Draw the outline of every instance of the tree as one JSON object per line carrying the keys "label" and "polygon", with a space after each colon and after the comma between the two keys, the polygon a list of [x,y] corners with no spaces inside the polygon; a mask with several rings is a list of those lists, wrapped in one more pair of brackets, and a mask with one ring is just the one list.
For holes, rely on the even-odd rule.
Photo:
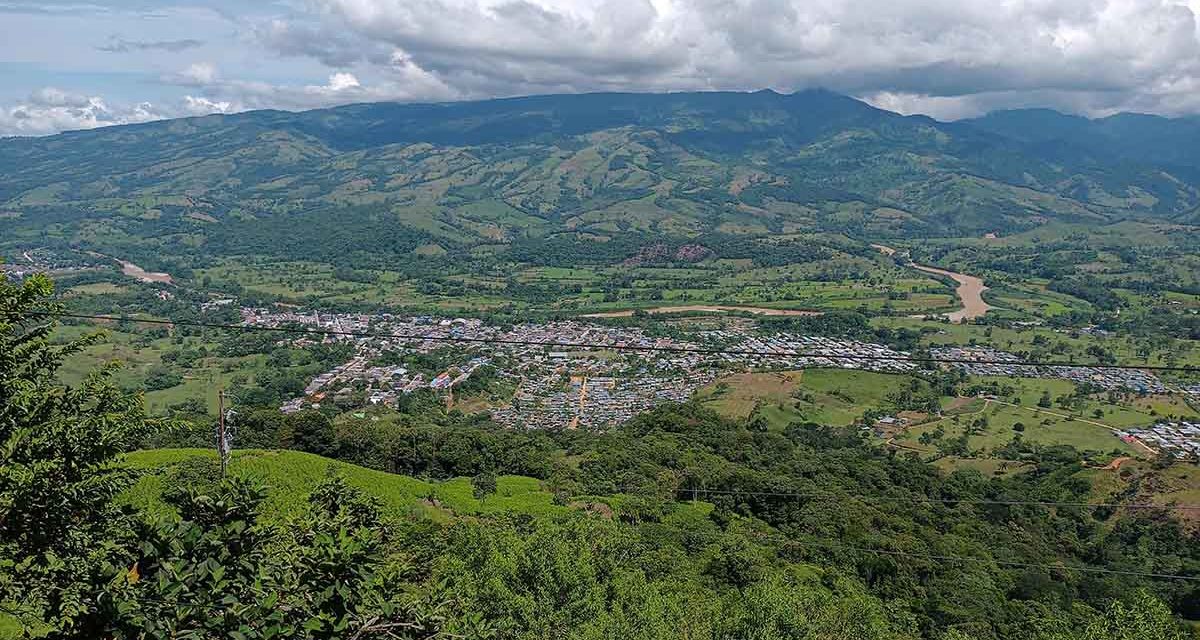
{"label": "tree", "polygon": [[473,477],[471,481],[473,492],[475,499],[485,502],[487,497],[497,491],[497,479],[495,474],[489,471],[482,471]]}
{"label": "tree", "polygon": [[143,383],[143,387],[149,391],[163,390],[177,386],[182,383],[184,377],[165,366],[155,366],[150,369]]}
{"label": "tree", "polygon": [[48,302],[54,287],[44,276],[32,276],[18,286],[0,278],[0,569],[0,602],[15,603],[25,624],[68,635],[88,635],[100,626],[102,588],[116,567],[126,566],[133,513],[114,504],[115,497],[136,479],[132,471],[114,464],[123,454],[162,425],[145,417],[141,395],[124,392],[111,381],[114,365],[95,371],[78,387],[61,387],[57,374],[65,358],[101,340],[96,333],[58,347],[50,343],[55,321],[30,314],[60,312],[62,306]]}
{"label": "tree", "polygon": [[1186,636],[1180,625],[1173,617],[1170,610],[1160,601],[1144,590],[1138,590],[1126,601],[1114,600],[1103,614],[1089,623],[1081,636],[1081,640],[1141,640],[1151,638],[1159,640],[1185,640]]}
{"label": "tree", "polygon": [[325,456],[329,456],[336,452],[336,437],[334,427],[331,420],[321,412],[309,410],[291,415],[287,421],[289,436],[288,440],[291,447],[298,450]]}
{"label": "tree", "polygon": [[139,557],[114,594],[112,627],[124,637],[234,638],[302,638],[395,637],[411,639],[436,637],[441,630],[442,618],[436,611],[443,605],[436,600],[414,600],[403,592],[403,584],[386,572],[382,543],[384,536],[379,504],[335,475],[328,477],[309,494],[307,514],[283,527],[263,522],[260,513],[266,494],[262,485],[234,476],[205,492],[188,485],[167,495],[168,501],[179,511],[179,519],[164,519],[142,531]]}
{"label": "tree", "polygon": [[742,538],[722,539],[704,568],[705,574],[721,583],[743,590],[763,577],[765,567],[765,562],[758,551]]}
{"label": "tree", "polygon": [[[60,387],[56,374],[64,358],[99,339],[94,335],[58,348],[49,341],[54,324],[29,314],[59,310],[47,301],[53,290],[48,280],[34,276],[18,287],[0,280],[0,454],[0,602],[32,634],[66,638],[136,637],[219,638],[319,638],[366,637],[431,638],[442,631],[444,600],[407,595],[396,576],[381,576],[383,529],[376,504],[334,477],[312,492],[308,517],[286,528],[259,522],[259,508],[266,496],[263,487],[234,476],[216,485],[196,481],[192,469],[181,469],[177,487],[163,496],[179,514],[150,521],[130,507],[118,507],[114,498],[136,478],[130,469],[118,465],[121,453],[136,446],[164,424],[145,418],[141,395],[124,393],[110,381],[111,367],[93,374],[78,388]],[[475,624],[473,638],[488,631]]]}
{"label": "tree", "polygon": [[269,408],[256,409],[243,414],[236,415],[234,420],[237,430],[237,440],[234,444],[240,448],[276,448],[280,446],[282,437],[288,422],[287,417],[274,407]]}
{"label": "tree", "polygon": [[1050,408],[1052,405],[1052,399],[1050,394],[1048,390],[1043,392],[1037,403],[1038,406],[1042,408]]}

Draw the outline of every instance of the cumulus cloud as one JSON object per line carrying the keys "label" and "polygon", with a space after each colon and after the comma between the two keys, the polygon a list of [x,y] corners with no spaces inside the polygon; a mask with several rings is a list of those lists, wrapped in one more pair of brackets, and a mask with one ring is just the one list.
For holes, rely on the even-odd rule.
{"label": "cumulus cloud", "polygon": [[243,110],[230,101],[224,101],[212,100],[201,96],[185,95],[183,109],[190,115],[207,115],[217,113],[228,113]]}
{"label": "cumulus cloud", "polygon": [[0,135],[42,135],[66,130],[87,129],[111,125],[137,123],[160,119],[168,116],[155,109],[153,105],[144,102],[126,106],[111,107],[102,97],[73,94],[54,88],[45,88],[32,94],[22,102],[0,111]]}
{"label": "cumulus cloud", "polygon": [[[237,36],[184,69],[165,74],[156,66],[152,74],[186,98],[154,113],[222,113],[255,108],[302,109],[376,100],[433,101],[541,93],[619,90],[796,90],[818,86],[854,95],[888,109],[955,120],[1000,108],[1046,106],[1095,116],[1126,110],[1172,114],[1200,114],[1200,0],[308,0],[257,5],[222,3],[229,22],[237,25]],[[114,36],[102,49],[108,51],[185,53],[203,44],[198,41]],[[90,107],[102,123],[135,107],[115,108]],[[15,108],[33,109],[29,102],[0,110],[11,124]],[[206,32],[206,42],[220,37]]]}
{"label": "cumulus cloud", "polygon": [[97,46],[97,50],[113,53],[124,53],[160,50],[175,53],[203,46],[203,41],[191,39],[148,41],[127,40],[117,36],[112,36],[106,44]]}
{"label": "cumulus cloud", "polygon": [[910,108],[937,109],[954,117],[1037,96],[1055,106],[1101,112],[1127,106],[1174,113],[1199,108],[1187,89],[1200,77],[1200,2],[1190,0],[634,0],[311,0],[314,14],[293,20],[277,19],[256,31],[261,43],[289,56],[305,55],[334,66],[379,65],[383,47],[403,52],[405,58],[459,95],[496,95],[547,91],[777,88],[782,91],[820,86]]}
{"label": "cumulus cloud", "polygon": [[447,100],[461,96],[431,74],[415,66],[404,56],[397,52],[387,66],[376,70],[376,77],[371,83],[364,83],[351,71],[338,71],[330,74],[324,84],[291,85],[226,78],[214,65],[199,62],[178,73],[166,76],[166,80],[198,90],[198,95],[187,95],[185,108],[189,114],[212,113],[228,113],[241,110],[268,108],[296,110],[318,108],[357,102],[390,101]]}
{"label": "cumulus cloud", "polygon": [[173,76],[174,81],[185,85],[202,86],[211,84],[217,80],[217,71],[214,64],[203,62],[198,62],[190,65],[179,73]]}

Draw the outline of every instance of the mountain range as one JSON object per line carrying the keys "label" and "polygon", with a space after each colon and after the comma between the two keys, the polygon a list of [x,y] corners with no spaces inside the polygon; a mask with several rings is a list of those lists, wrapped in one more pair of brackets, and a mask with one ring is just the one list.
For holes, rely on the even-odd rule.
{"label": "mountain range", "polygon": [[1094,120],[1045,110],[1006,111],[956,123],[896,114],[826,90],[785,94],[770,92],[554,95],[438,104],[359,104],[306,112],[256,111],[0,140],[0,225],[27,239],[39,225],[49,238],[77,243],[145,243],[161,251],[193,252],[212,245],[228,252],[320,246],[321,235],[351,234],[338,246],[401,253],[423,246],[476,246],[561,236],[601,242],[629,233],[688,238],[704,234],[772,235],[823,229],[863,237],[950,237],[1022,231],[1052,221],[1104,224],[1129,219],[1200,225],[1200,119],[1125,114]]}

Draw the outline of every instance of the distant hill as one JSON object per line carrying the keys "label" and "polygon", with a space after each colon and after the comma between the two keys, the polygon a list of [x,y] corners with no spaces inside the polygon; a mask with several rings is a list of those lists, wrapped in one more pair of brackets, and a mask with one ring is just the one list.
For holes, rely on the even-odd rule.
{"label": "distant hill", "polygon": [[820,230],[860,237],[965,236],[1021,231],[1055,220],[1099,224],[1133,218],[1192,223],[1200,206],[1200,121],[1124,114],[1094,121],[1043,110],[1003,112],[972,120],[945,124],[923,116],[901,116],[825,90],[797,92],[556,95],[442,104],[363,104],[297,113],[270,111],[200,117],[66,133],[49,137],[0,140],[0,213],[0,231],[14,242],[64,242],[138,255],[310,255],[324,260],[354,252],[405,259],[425,247],[512,246],[564,236],[571,242],[596,243],[633,236],[765,235]]}
{"label": "distant hill", "polygon": [[1115,166],[1137,163],[1170,171],[1180,171],[1194,181],[1200,166],[1200,117],[1170,119],[1152,115],[1124,113],[1093,120],[1077,116],[1071,116],[1044,109],[1031,109],[995,112],[980,118],[964,121],[966,125],[1001,135],[1028,144],[1031,153],[1058,154],[1065,160],[1077,160],[1087,157],[1090,162]]}

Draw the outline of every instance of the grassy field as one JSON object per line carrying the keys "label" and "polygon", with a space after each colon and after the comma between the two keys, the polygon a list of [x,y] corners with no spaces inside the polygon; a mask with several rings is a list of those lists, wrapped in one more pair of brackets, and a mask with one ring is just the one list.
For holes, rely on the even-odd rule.
{"label": "grassy field", "polygon": [[129,287],[107,282],[94,283],[74,286],[63,293],[68,297],[84,295],[103,295],[128,292]]}
{"label": "grassy field", "polygon": [[1082,451],[1118,451],[1126,455],[1138,454],[1138,450],[1115,437],[1110,429],[1088,420],[1070,418],[1063,410],[1002,404],[998,402],[981,400],[971,403],[959,411],[940,419],[912,426],[896,439],[899,443],[932,452],[937,450],[934,446],[920,443],[920,436],[927,433],[932,434],[940,428],[945,434],[944,438],[951,439],[959,437],[978,420],[985,419],[987,424],[967,439],[973,457],[985,457],[995,454],[996,450],[1008,444],[1018,432],[1015,427],[1019,424],[1024,428],[1019,432],[1025,441],[1048,445],[1066,444]]}
{"label": "grassy field", "polygon": [[862,416],[864,410],[883,405],[888,395],[908,385],[912,379],[908,376],[849,370],[825,369],[813,369],[801,371],[739,374],[722,379],[700,391],[696,397],[726,417],[745,418],[759,411],[773,428],[781,429],[794,421],[808,421],[833,425],[849,425]]}
{"label": "grassy field", "polygon": [[[1136,459],[1123,462],[1118,469],[1102,468],[1088,468],[1075,475],[1081,479],[1087,481],[1092,488],[1091,500],[1099,502],[1111,502],[1124,499],[1134,502],[1152,504],[1200,504],[1200,466],[1188,464],[1175,464],[1166,468],[1156,468],[1153,463]],[[1179,509],[1174,515],[1194,526],[1200,527],[1200,512]],[[1135,498],[1129,499],[1130,492],[1136,494]]]}
{"label": "grassy field", "polygon": [[[1163,396],[1131,397],[1118,403],[1108,402],[1103,394],[1098,397],[1090,397],[1075,402],[1069,412],[1117,428],[1144,426],[1151,424],[1161,417],[1171,415],[1182,417],[1200,418],[1199,414],[1185,403],[1179,396]],[[1035,408],[1043,393],[1049,393],[1053,400],[1066,396],[1074,396],[1077,386],[1068,380],[979,377],[980,382],[994,382],[1013,386],[1016,394],[1004,400],[1028,408]],[[1047,410],[1059,413],[1069,413],[1056,403]],[[1096,415],[1098,409],[1103,415]]]}
{"label": "grassy field", "polygon": [[[243,386],[274,367],[263,354],[232,357],[218,356],[219,344],[201,337],[166,338],[107,329],[104,341],[68,358],[59,372],[60,379],[67,384],[77,384],[98,367],[108,363],[118,363],[120,367],[114,379],[121,386],[132,389],[142,389],[150,370],[164,366],[182,375],[182,383],[168,388],[145,392],[147,409],[154,414],[163,414],[171,406],[193,398],[203,401],[211,414],[216,412],[218,389]],[[164,355],[185,350],[195,352],[202,349],[208,354],[186,367],[164,361]],[[94,331],[94,327],[62,326],[56,330],[55,339],[63,342]],[[286,369],[314,376],[317,370],[311,365],[297,365]]]}
{"label": "grassy field", "polygon": [[[1200,346],[1194,342],[1166,337],[1153,340],[1124,337],[1087,334],[1076,331],[1060,331],[1045,327],[1002,328],[967,324],[958,324],[903,317],[876,317],[871,320],[873,326],[910,329],[922,332],[921,342],[922,346],[955,346],[984,345],[1009,352],[1028,351],[1032,360],[1073,361],[1084,363],[1096,362],[1096,358],[1086,352],[1089,347],[1099,347],[1113,354],[1117,361],[1155,365],[1171,364],[1200,366]],[[1142,355],[1141,351],[1148,352],[1148,356]]]}
{"label": "grassy field", "polygon": [[[1130,454],[1145,453],[1117,439],[1111,430],[1152,424],[1159,416],[1171,415],[1199,417],[1193,410],[1176,397],[1127,398],[1112,404],[1103,396],[1074,400],[1068,409],[1059,400],[1074,397],[1076,385],[1066,380],[977,378],[971,381],[1012,386],[1013,394],[995,400],[942,398],[942,417],[931,416],[929,421],[913,425],[895,438],[900,445],[934,455],[938,447],[920,442],[921,435],[941,429],[946,440],[958,437],[982,417],[987,423],[967,440],[974,457],[989,457],[1012,440],[1019,423],[1024,441],[1048,445],[1065,444],[1084,450]],[[760,414],[772,429],[782,429],[794,421],[809,421],[834,425],[850,425],[869,409],[888,409],[889,396],[912,383],[910,376],[837,369],[818,369],[801,371],[749,373],[728,376],[701,390],[696,398],[727,417],[746,419]],[[1049,393],[1053,402],[1050,408],[1037,407],[1043,393]],[[986,464],[990,474],[1001,461]]]}
{"label": "grassy field", "polygon": [[[539,480],[518,476],[500,476],[496,493],[481,502],[473,497],[469,478],[461,478],[435,483],[370,469],[301,452],[265,450],[235,451],[229,470],[233,475],[258,479],[270,488],[264,510],[269,519],[278,520],[303,511],[307,494],[330,472],[343,474],[349,483],[380,499],[387,513],[396,516],[414,515],[443,520],[455,515],[500,512],[513,512],[541,515],[567,512],[569,508],[553,505],[553,495],[544,489]],[[171,469],[191,459],[206,459],[215,466],[216,452],[199,449],[163,449],[132,452],[126,458],[126,465],[147,472],[122,498],[129,503],[161,514],[169,511],[160,498]]]}
{"label": "grassy field", "polygon": [[[757,267],[751,260],[708,260],[683,266],[583,265],[574,268],[518,266],[516,270],[500,269],[485,273],[466,265],[448,268],[435,280],[454,284],[453,291],[427,288],[428,279],[409,279],[395,271],[360,271],[369,281],[348,280],[330,264],[301,261],[267,261],[256,258],[224,258],[213,266],[195,270],[194,281],[235,282],[254,293],[280,297],[298,303],[356,303],[377,304],[414,311],[485,310],[511,304],[518,307],[586,312],[637,308],[672,303],[737,304],[796,309],[847,309],[890,310],[906,314],[935,313],[953,308],[957,304],[951,287],[886,261],[839,253],[832,260]],[[511,276],[528,291],[510,291],[506,282]],[[546,289],[547,295],[537,295],[537,289]],[[844,275],[830,277],[831,271]]]}

